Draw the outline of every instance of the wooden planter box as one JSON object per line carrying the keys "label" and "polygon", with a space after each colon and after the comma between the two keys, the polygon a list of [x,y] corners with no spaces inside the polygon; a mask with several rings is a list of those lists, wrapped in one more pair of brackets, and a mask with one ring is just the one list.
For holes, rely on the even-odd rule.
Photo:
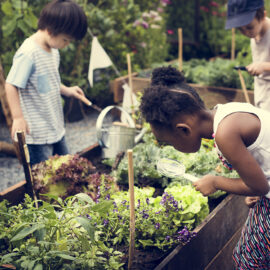
{"label": "wooden planter box", "polygon": [[[241,229],[246,219],[248,212],[248,208],[244,202],[244,196],[229,195],[216,207],[199,226],[193,230],[198,234],[191,241],[184,246],[178,246],[161,262],[156,266],[155,270],[204,270],[232,270],[233,268],[232,251],[240,236]],[[25,180],[11,187],[0,193],[0,200],[7,199],[13,204],[21,202],[25,192],[27,192]],[[78,153],[82,157],[84,157],[92,161],[94,164],[101,159],[101,154],[102,150],[98,143],[96,143]]]}
{"label": "wooden planter box", "polygon": [[[208,86],[204,86],[196,84],[188,84],[196,89],[198,93],[204,101],[207,108],[213,108],[217,104],[223,104],[229,102],[245,102],[245,99],[243,91],[244,90],[238,89],[220,87]],[[116,79],[111,82],[110,88],[113,93],[114,97],[114,103],[121,103],[123,99],[123,95],[124,91],[122,87],[123,83],[126,82],[128,83],[128,76],[124,76]],[[140,92],[144,89],[148,87],[150,83],[150,78],[143,78],[137,77],[137,73],[134,73],[132,79],[133,86],[133,90],[135,93]],[[254,102],[254,92],[248,89],[248,94],[250,99],[253,104]]]}

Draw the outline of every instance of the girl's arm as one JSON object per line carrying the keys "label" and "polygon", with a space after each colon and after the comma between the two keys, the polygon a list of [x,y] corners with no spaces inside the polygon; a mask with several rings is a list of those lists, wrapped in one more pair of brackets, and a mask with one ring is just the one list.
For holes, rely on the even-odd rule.
{"label": "girl's arm", "polygon": [[232,193],[241,195],[258,196],[267,194],[269,190],[269,184],[262,170],[257,162],[247,149],[247,146],[251,145],[256,139],[260,130],[260,121],[256,116],[245,113],[235,113],[223,119],[219,126],[215,137],[217,145],[224,156],[238,173],[241,178],[235,179],[231,179],[226,177],[209,175],[205,176],[194,184],[197,190],[201,191],[204,195],[208,195],[219,189]]}

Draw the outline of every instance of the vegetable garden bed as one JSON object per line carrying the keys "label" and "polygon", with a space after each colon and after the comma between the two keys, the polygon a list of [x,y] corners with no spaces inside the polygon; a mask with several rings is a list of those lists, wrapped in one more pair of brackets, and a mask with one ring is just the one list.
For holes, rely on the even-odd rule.
{"label": "vegetable garden bed", "polygon": [[[218,269],[231,270],[233,267],[232,256],[232,250],[236,243],[240,235],[241,228],[245,221],[248,210],[244,203],[244,198],[240,196],[229,195],[213,201],[211,212],[194,230],[196,237],[192,238],[186,245],[181,244],[165,253],[154,248],[148,249],[142,251],[136,250],[135,257],[132,269],[153,269],[157,270],[166,269],[176,269],[191,270],[206,269],[211,270]],[[102,149],[97,143],[79,152],[79,157],[84,157],[91,161],[99,170],[108,172],[108,167],[101,163],[101,157]],[[0,200],[7,199],[14,204],[16,204],[23,200],[24,193],[26,190],[25,180],[1,193]],[[121,250],[127,254],[128,250],[127,247]]]}

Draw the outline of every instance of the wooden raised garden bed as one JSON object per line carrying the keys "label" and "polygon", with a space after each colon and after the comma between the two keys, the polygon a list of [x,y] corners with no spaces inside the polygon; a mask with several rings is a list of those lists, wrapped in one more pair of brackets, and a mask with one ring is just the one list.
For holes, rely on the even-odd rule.
{"label": "wooden raised garden bed", "polygon": [[[218,104],[223,104],[229,102],[245,102],[245,97],[243,91],[240,89],[227,88],[210,86],[204,86],[196,84],[188,84],[196,89],[198,93],[204,101],[207,108],[211,108]],[[124,82],[128,82],[128,76],[124,76],[116,79],[111,82],[111,90],[114,96],[114,103],[121,103],[123,99],[123,90],[122,86]],[[143,78],[137,77],[137,73],[134,73],[132,77],[133,90],[136,93],[141,91],[150,85],[150,78]],[[248,94],[250,99],[253,104],[254,102],[254,92],[248,89]]]}
{"label": "wooden raised garden bed", "polygon": [[[150,268],[148,269],[163,270],[173,270],[177,269],[182,270],[220,270],[218,269],[229,270],[233,269],[232,251],[236,243],[240,236],[241,229],[247,217],[248,209],[244,202],[244,197],[232,195],[228,195],[214,208],[203,222],[193,230],[198,234],[190,242],[183,246],[178,246],[174,249],[165,257],[158,260],[155,268]],[[21,181],[21,182],[7,189],[0,193],[0,201],[6,199],[15,204],[16,204],[22,201],[24,194],[27,190],[25,181]],[[82,157],[84,157],[91,161],[94,165],[100,161],[102,150],[98,143],[97,143],[89,147],[78,153]]]}

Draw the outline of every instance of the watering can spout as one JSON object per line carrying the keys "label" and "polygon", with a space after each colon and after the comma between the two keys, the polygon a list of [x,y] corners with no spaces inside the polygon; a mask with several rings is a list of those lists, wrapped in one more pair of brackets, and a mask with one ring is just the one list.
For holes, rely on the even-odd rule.
{"label": "watering can spout", "polygon": [[142,139],[144,135],[147,131],[147,128],[143,128],[137,136],[135,137],[134,142],[136,144]]}

